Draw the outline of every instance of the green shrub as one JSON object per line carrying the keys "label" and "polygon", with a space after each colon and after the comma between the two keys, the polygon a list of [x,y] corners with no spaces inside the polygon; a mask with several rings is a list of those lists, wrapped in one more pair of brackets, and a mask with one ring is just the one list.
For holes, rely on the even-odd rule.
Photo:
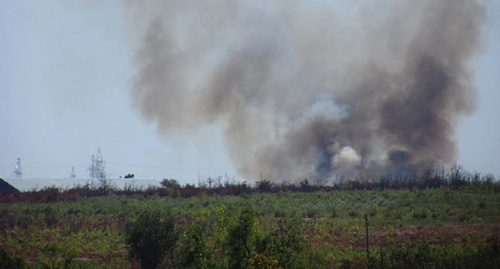
{"label": "green shrub", "polygon": [[249,261],[250,266],[248,267],[251,269],[277,269],[282,267],[279,267],[277,261],[269,258],[264,255],[260,254],[258,255],[257,255]]}
{"label": "green shrub", "polygon": [[299,257],[299,253],[305,249],[305,240],[302,235],[303,235],[303,228],[301,224],[299,219],[287,219],[283,221],[283,222],[279,232],[275,238],[275,242],[272,251],[272,256],[278,261],[279,265],[285,268],[294,268],[293,264],[294,265]]}
{"label": "green shrub", "polygon": [[330,210],[330,213],[332,218],[336,218],[338,216],[337,209],[334,207],[333,206]]}
{"label": "green shrub", "polygon": [[178,234],[173,220],[169,217],[162,218],[159,212],[147,210],[141,214],[136,221],[127,223],[125,228],[126,234],[126,242],[129,246],[129,253],[132,258],[136,258],[140,260],[142,268],[156,268],[161,263],[174,247],[178,238]]}
{"label": "green shrub", "polygon": [[373,217],[377,215],[379,211],[379,207],[376,205],[371,205],[367,210],[367,214],[371,217]]}
{"label": "green shrub", "polygon": [[0,268],[11,269],[17,269],[26,268],[26,263],[24,259],[20,257],[11,257],[4,249],[0,249]]}
{"label": "green shrub", "polygon": [[427,218],[428,214],[426,209],[422,208],[416,208],[412,213],[413,220],[414,219],[419,220],[423,220]]}
{"label": "green shrub", "polygon": [[56,227],[59,222],[60,218],[60,214],[55,210],[51,207],[49,206],[44,209],[45,224],[46,222],[47,227],[51,228],[52,227]]}
{"label": "green shrub", "polygon": [[359,212],[354,209],[350,209],[348,212],[348,216],[353,217],[357,217],[359,216]]}
{"label": "green shrub", "polygon": [[252,256],[252,240],[254,235],[253,230],[254,225],[255,221],[255,213],[251,207],[245,207],[241,212],[234,226],[230,228],[228,233],[227,244],[229,258],[229,267],[235,269],[242,268],[246,268],[248,262]]}
{"label": "green shrub", "polygon": [[76,250],[72,247],[66,247],[54,242],[47,242],[41,246],[40,255],[38,262],[41,264],[42,268],[71,268],[73,261],[76,256]]}
{"label": "green shrub", "polygon": [[174,266],[177,268],[191,268],[195,269],[208,268],[214,268],[215,266],[212,260],[212,253],[206,243],[206,237],[207,235],[206,226],[193,224],[194,225],[189,226],[183,234],[177,244],[175,251],[175,257]]}

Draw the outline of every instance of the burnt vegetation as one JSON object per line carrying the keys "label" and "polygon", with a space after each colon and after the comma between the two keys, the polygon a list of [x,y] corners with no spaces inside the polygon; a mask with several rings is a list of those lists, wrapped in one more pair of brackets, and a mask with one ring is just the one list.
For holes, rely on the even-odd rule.
{"label": "burnt vegetation", "polygon": [[308,179],[298,180],[293,183],[287,182],[277,183],[266,179],[262,179],[252,184],[242,181],[220,177],[214,178],[207,178],[204,182],[200,181],[197,185],[191,184],[180,185],[176,179],[163,179],[158,186],[151,186],[147,188],[140,188],[133,186],[127,186],[123,189],[118,189],[106,184],[77,186],[69,189],[62,189],[54,187],[47,187],[42,189],[25,192],[11,191],[0,193],[0,202],[15,202],[19,201],[40,202],[51,202],[69,200],[76,200],[80,197],[97,197],[109,195],[128,196],[140,195],[145,197],[157,195],[163,197],[185,198],[203,195],[236,195],[287,192],[303,192],[355,190],[392,190],[407,189],[412,190],[417,189],[448,188],[453,189],[466,188],[497,193],[500,192],[500,182],[491,174],[483,174],[476,172],[470,172],[459,166],[454,166],[449,169],[441,169],[427,170],[421,175],[402,173],[381,175],[377,177],[348,179],[349,180],[338,179],[327,184],[312,184]]}

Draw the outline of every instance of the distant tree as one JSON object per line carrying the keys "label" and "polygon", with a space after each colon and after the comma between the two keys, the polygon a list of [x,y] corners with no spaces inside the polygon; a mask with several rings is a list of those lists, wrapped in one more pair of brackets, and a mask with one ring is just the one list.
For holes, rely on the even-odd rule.
{"label": "distant tree", "polygon": [[177,189],[181,188],[181,187],[177,180],[173,179],[168,179],[164,178],[160,183],[163,187],[168,188],[172,188]]}
{"label": "distant tree", "polygon": [[256,181],[256,188],[259,193],[262,193],[271,192],[273,186],[271,182],[267,180]]}
{"label": "distant tree", "polygon": [[311,191],[311,186],[308,179],[305,179],[299,183],[299,190],[303,192],[306,192]]}

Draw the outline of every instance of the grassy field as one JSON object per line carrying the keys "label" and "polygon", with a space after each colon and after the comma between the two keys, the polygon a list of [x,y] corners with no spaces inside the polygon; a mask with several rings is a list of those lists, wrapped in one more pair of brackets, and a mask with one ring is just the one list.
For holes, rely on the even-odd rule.
{"label": "grassy field", "polygon": [[[0,204],[1,254],[0,264],[15,264],[17,258],[20,267],[37,268],[141,268],[176,268],[455,268],[500,268],[500,196],[495,184],[488,187],[467,186],[459,187],[419,188],[356,190],[351,188],[319,190],[310,188],[308,192],[278,190],[271,193],[245,192],[235,195],[222,195],[203,190],[190,197],[183,197],[184,191],[166,188],[123,193],[108,191],[99,196],[71,195],[71,191],[47,190],[32,193],[11,201],[6,199]],[[166,245],[152,265],[145,265],[145,256],[140,251],[155,244],[144,244],[141,240]],[[166,229],[145,235],[147,229],[165,224]],[[366,230],[366,215],[369,238],[368,243],[370,259],[367,258]]]}

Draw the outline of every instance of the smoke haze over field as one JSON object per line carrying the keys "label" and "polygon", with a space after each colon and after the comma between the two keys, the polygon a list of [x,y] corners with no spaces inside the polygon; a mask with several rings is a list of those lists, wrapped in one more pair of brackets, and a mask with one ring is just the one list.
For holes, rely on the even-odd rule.
{"label": "smoke haze over field", "polygon": [[135,56],[136,75],[133,80],[132,102],[146,120],[156,123],[161,134],[168,138],[189,136],[192,131],[209,124],[217,124],[224,128],[226,150],[241,175],[254,179],[263,176],[272,180],[292,180],[308,178],[318,182],[336,177],[353,177],[395,171],[420,172],[426,169],[456,163],[455,127],[458,116],[474,112],[476,90],[472,82],[473,74],[469,67],[470,62],[481,47],[480,29],[485,17],[484,8],[475,0],[447,0],[363,1],[348,14],[340,14],[332,4],[318,1],[196,1],[169,0],[133,8],[136,17],[134,21],[146,23],[141,45]]}

